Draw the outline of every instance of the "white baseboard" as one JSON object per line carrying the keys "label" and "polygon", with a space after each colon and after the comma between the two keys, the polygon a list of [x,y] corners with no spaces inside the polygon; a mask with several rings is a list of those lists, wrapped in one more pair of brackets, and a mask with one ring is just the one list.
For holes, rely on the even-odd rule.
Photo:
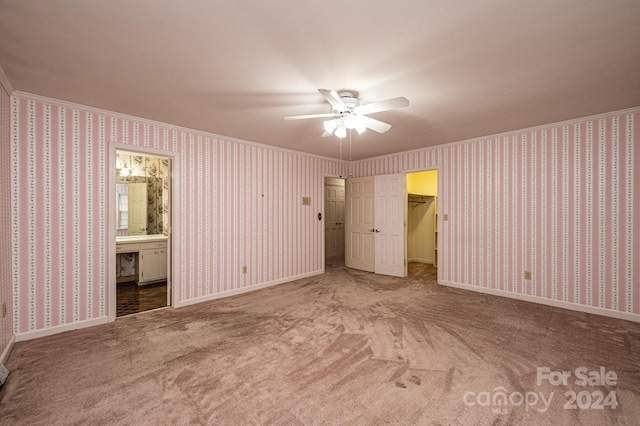
{"label": "white baseboard", "polygon": [[640,315],[612,310],[603,308],[587,306],[575,303],[555,300],[534,296],[509,292],[503,290],[499,290],[466,284],[447,281],[440,281],[437,283],[445,286],[487,294],[514,299],[575,311],[604,316],[619,319],[640,323]]}
{"label": "white baseboard", "polygon": [[249,287],[245,287],[228,291],[205,296],[175,303],[173,307],[178,308],[192,305],[218,299],[233,296],[281,284],[294,281],[301,279],[323,274],[324,270],[322,270],[312,272],[298,275],[278,280],[271,281]]}
{"label": "white baseboard", "polygon": [[[38,338],[73,330],[85,328],[108,323],[109,321],[108,316],[104,316],[94,319],[76,322],[53,327],[26,332],[16,334],[3,353],[5,357],[5,352],[8,354],[14,342],[24,341]],[[189,300],[173,304],[175,308],[187,306],[208,301],[240,294],[296,280],[322,274],[325,271],[317,271],[268,282],[249,287],[242,288]]]}
{"label": "white baseboard", "polygon": [[0,356],[0,364],[4,365],[8,358],[15,342],[15,335],[12,335],[11,338]]}
{"label": "white baseboard", "polygon": [[107,316],[103,316],[97,318],[60,325],[43,329],[20,333],[16,334],[15,339],[16,342],[24,341],[68,331],[90,327],[103,324],[109,322]]}

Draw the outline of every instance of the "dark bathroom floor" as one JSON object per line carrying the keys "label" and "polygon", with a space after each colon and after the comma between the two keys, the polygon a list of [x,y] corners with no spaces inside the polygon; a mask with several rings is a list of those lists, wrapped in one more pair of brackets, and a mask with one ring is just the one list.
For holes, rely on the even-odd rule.
{"label": "dark bathroom floor", "polygon": [[117,283],[117,302],[116,317],[132,314],[167,306],[167,283],[165,281],[157,283],[139,286],[134,282]]}

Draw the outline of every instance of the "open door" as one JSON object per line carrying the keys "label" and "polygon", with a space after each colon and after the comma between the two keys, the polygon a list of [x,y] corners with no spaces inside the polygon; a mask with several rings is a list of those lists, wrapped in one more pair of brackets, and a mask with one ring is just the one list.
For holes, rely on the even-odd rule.
{"label": "open door", "polygon": [[346,180],[346,243],[345,266],[352,268],[387,275],[402,277],[406,276],[406,259],[405,206],[406,202],[405,179],[404,174],[389,175],[350,179]]}
{"label": "open door", "polygon": [[375,273],[400,277],[406,277],[406,250],[405,229],[406,205],[405,174],[400,174],[374,176],[375,234]]}
{"label": "open door", "polygon": [[345,265],[350,268],[373,272],[375,268],[374,249],[374,182],[374,177],[347,179],[346,184],[346,222],[345,231],[346,235],[345,248]]}

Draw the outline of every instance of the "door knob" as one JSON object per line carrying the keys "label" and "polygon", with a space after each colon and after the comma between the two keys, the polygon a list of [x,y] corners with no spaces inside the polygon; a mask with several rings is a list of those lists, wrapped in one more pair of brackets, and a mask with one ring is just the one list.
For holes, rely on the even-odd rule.
{"label": "door knob", "polygon": [[378,229],[375,229],[376,234],[377,233],[382,232]]}
{"label": "door knob", "polygon": [[372,232],[376,232],[376,230],[375,229],[371,229],[368,231]]}

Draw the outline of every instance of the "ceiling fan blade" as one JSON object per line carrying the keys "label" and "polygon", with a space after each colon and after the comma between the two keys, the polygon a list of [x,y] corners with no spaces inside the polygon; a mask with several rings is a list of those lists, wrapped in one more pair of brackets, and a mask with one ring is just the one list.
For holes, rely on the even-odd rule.
{"label": "ceiling fan blade", "polygon": [[361,116],[365,123],[366,123],[366,127],[370,129],[379,133],[384,133],[388,131],[392,126],[390,124],[365,116]]}
{"label": "ceiling fan blade", "polygon": [[330,133],[326,131],[324,131],[324,133],[320,136],[324,138],[328,137],[330,137],[334,134],[332,133]]}
{"label": "ceiling fan blade", "polygon": [[398,97],[396,98],[380,101],[358,106],[354,108],[354,113],[364,115],[388,110],[401,108],[405,107],[409,105],[409,99],[402,97]]}
{"label": "ceiling fan blade", "polygon": [[341,111],[345,111],[347,108],[343,101],[335,91],[331,91],[326,89],[317,89],[325,98],[331,105],[335,110]]}
{"label": "ceiling fan blade", "polygon": [[335,113],[326,113],[322,114],[318,114],[304,115],[292,116],[284,117],[284,120],[294,120],[305,119],[316,118],[331,117],[335,117]]}

